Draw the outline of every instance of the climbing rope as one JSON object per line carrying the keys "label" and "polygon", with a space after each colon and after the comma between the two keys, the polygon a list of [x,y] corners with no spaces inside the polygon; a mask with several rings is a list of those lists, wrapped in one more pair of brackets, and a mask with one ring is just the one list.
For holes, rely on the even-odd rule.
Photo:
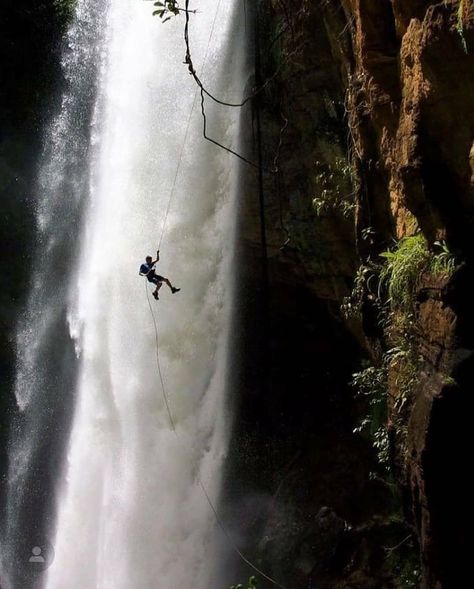
{"label": "climbing rope", "polygon": [[[197,97],[199,90],[196,89],[194,96],[191,110],[188,119],[186,129],[174,178],[164,217],[159,241],[158,250],[160,249],[164,234],[165,228],[171,205],[172,200],[174,196],[177,180],[179,173],[186,144],[193,112],[195,107]],[[204,71],[209,51],[210,45],[213,35],[222,0],[219,0],[216,10],[207,45],[201,68]]]}
{"label": "climbing rope", "polygon": [[[257,89],[239,103],[231,103],[218,98],[206,89],[196,71],[193,64],[191,53],[189,34],[190,17],[189,0],[185,1],[185,23],[184,36],[186,47],[185,63],[190,73],[198,86],[201,96],[201,112],[203,119],[203,136],[208,141],[230,153],[258,170],[259,178],[259,186],[262,232],[262,248],[266,249],[266,242],[263,211],[263,183],[262,172],[266,171],[274,176],[275,188],[278,195],[280,218],[280,226],[286,235],[284,243],[280,249],[286,246],[290,240],[290,233],[283,220],[281,196],[281,185],[279,165],[280,154],[283,142],[283,137],[288,125],[288,119],[282,115],[283,121],[279,134],[279,139],[271,170],[264,167],[262,155],[260,120],[258,109],[256,115],[258,131],[258,163],[253,162],[241,154],[217,141],[207,134],[207,118],[205,110],[205,95],[218,104],[230,107],[241,108],[265,89],[268,85],[279,73],[282,65],[276,68],[275,72],[262,83],[259,77],[259,34],[257,30],[255,37],[256,47],[256,59]],[[281,4],[285,13],[286,25],[269,45],[272,46],[280,38],[287,28],[291,29],[293,36],[293,26],[285,5],[282,1]],[[209,41],[212,36],[221,1],[219,1]],[[246,8],[246,0],[244,0],[245,24],[247,19]],[[288,59],[295,53],[296,49],[288,54]]]}
{"label": "climbing rope", "polygon": [[[263,571],[250,561],[237,546],[230,535],[219,514],[204,484],[199,476],[196,476],[196,482],[201,489],[206,500],[213,514],[218,525],[226,537],[228,542],[231,547],[241,559],[245,563],[255,572],[273,584],[281,589],[288,589]],[[161,385],[162,395],[165,406],[167,411],[170,427],[177,439],[180,440],[172,413],[162,374],[159,352],[159,339],[157,323],[151,302],[149,296],[147,285],[145,280],[146,297],[153,321],[155,336],[156,362]]]}
{"label": "climbing rope", "polygon": [[164,235],[165,229],[171,205],[174,195],[181,164],[188,135],[192,116],[194,109],[196,99],[197,95],[197,90],[194,96],[193,103],[188,119],[184,138],[177,165],[173,182],[172,187],[168,201],[167,206],[163,220],[158,247],[158,251],[161,247],[162,242]]}
{"label": "climbing rope", "polygon": [[216,520],[218,524],[228,540],[229,544],[242,560],[258,574],[273,584],[281,589],[287,589],[287,588],[268,575],[251,562],[240,550],[235,544],[231,538],[226,528],[222,522],[201,480],[198,478],[198,482],[214,514]]}
{"label": "climbing rope", "polygon": [[172,415],[167,395],[166,396],[164,381],[162,373],[159,355],[159,347],[158,330],[156,320],[151,303],[149,298],[149,294],[147,286],[147,282],[145,279],[145,288],[148,305],[150,310],[153,321],[155,334],[156,360],[157,367],[163,393],[163,397],[166,408],[168,415],[171,428],[175,434],[177,433],[175,424]]}
{"label": "climbing rope", "polygon": [[[248,97],[240,104],[227,103],[216,98],[206,90],[195,72],[191,58],[189,42],[189,0],[186,0],[186,25],[185,29],[186,53],[186,62],[193,77],[198,85],[194,96],[192,108],[188,119],[184,138],[164,216],[159,240],[158,251],[161,246],[165,232],[166,225],[175,191],[184,152],[189,132],[190,124],[199,91],[201,96],[201,110],[203,118],[203,135],[209,141],[229,152],[259,170],[260,193],[263,189],[261,145],[259,141],[259,163],[255,164],[240,154],[207,136],[207,122],[204,104],[204,96],[206,95],[217,103],[225,106],[242,107],[270,82],[270,78],[252,95]],[[229,545],[244,563],[250,567],[253,571],[280,589],[288,589],[251,562],[236,545],[219,515],[217,510],[204,484],[200,478],[195,478],[219,526],[227,539]],[[145,281],[145,289],[148,306],[152,317],[155,335],[156,363],[161,386],[162,395],[169,421],[170,427],[177,439],[180,440],[172,413],[166,389],[160,362],[158,326],[149,295],[147,281]],[[221,3],[219,0],[204,57],[202,69],[204,69],[209,49]],[[275,164],[278,160],[278,154],[275,158]],[[281,147],[281,138],[279,148]],[[277,75],[278,71],[273,76]]]}
{"label": "climbing rope", "polygon": [[[189,4],[189,0],[186,0],[185,9],[185,19],[184,38],[186,47],[185,62],[188,66],[189,71],[198,86],[201,96],[201,112],[203,119],[203,135],[206,140],[230,153],[246,163],[253,167],[258,168],[258,165],[241,154],[214,139],[207,134],[207,118],[205,110],[205,97],[206,95],[219,105],[231,107],[240,108],[252,99],[254,95],[250,95],[240,103],[229,103],[217,98],[206,89],[197,74],[192,61],[189,34],[190,15]],[[211,39],[219,10],[221,4],[221,0],[219,0],[214,21],[211,32],[210,39]]]}
{"label": "climbing rope", "polygon": [[279,72],[280,68],[277,68],[273,75],[266,79],[264,83],[258,86],[256,90],[238,103],[227,102],[218,98],[206,89],[196,72],[193,63],[190,50],[189,31],[190,18],[189,16],[192,11],[189,8],[189,0],[185,0],[185,21],[184,36],[186,47],[185,63],[188,65],[188,70],[203,93],[216,103],[225,106],[236,108],[240,108],[245,105],[265,89],[268,84],[274,79]]}
{"label": "climbing rope", "polygon": [[[258,80],[256,89],[239,103],[234,103],[225,101],[217,97],[207,90],[197,73],[192,60],[190,45],[189,33],[190,15],[193,11],[189,9],[189,0],[186,0],[184,12],[185,16],[185,21],[184,36],[186,48],[185,60],[184,63],[188,65],[189,72],[195,81],[199,89],[201,96],[201,112],[203,119],[203,135],[206,140],[235,156],[249,165],[257,169],[263,168],[268,173],[273,174],[278,170],[264,168],[262,162],[256,163],[247,158],[241,154],[217,141],[207,134],[207,118],[205,110],[205,95],[219,105],[235,108],[241,108],[262,92],[277,76],[280,72],[286,60],[282,60],[271,76],[267,77],[263,83]],[[277,41],[287,28],[285,27],[275,38],[270,45]],[[296,50],[287,54],[287,60],[296,52]],[[221,3],[219,0],[218,9]]]}
{"label": "climbing rope", "polygon": [[[215,140],[207,135],[207,118],[205,110],[205,94],[217,103],[225,106],[234,107],[242,107],[261,92],[278,74],[281,66],[275,71],[273,75],[266,79],[264,83],[259,86],[257,90],[246,98],[240,103],[227,103],[217,98],[206,89],[196,73],[191,56],[189,36],[189,14],[193,12],[189,8],[189,0],[186,0],[185,15],[186,20],[184,37],[186,46],[186,51],[185,62],[198,87],[195,92],[192,107],[187,122],[185,134],[176,169],[175,174],[162,225],[158,247],[160,249],[164,235],[165,229],[176,187],[177,181],[190,128],[190,124],[196,103],[197,94],[200,93],[201,97],[201,112],[203,119],[203,135],[206,140],[221,148],[242,160],[258,170],[261,173],[264,169],[261,154],[260,152],[258,165],[237,152]],[[214,32],[222,0],[219,0],[214,17],[202,65],[200,70],[204,71],[209,51],[210,45]],[[278,165],[279,156],[282,144],[282,138],[287,126],[288,122],[285,118],[285,123],[280,131],[278,147],[273,161],[274,169],[266,171],[272,174],[278,174],[279,170]]]}

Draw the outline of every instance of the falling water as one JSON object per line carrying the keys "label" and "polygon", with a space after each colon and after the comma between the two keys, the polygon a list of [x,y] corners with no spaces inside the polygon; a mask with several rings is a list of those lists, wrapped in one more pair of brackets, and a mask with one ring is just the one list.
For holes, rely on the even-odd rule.
{"label": "falling water", "polygon": [[[18,334],[19,350],[17,397],[22,425],[13,433],[7,535],[13,538],[22,524],[17,513],[26,501],[15,492],[31,479],[32,464],[38,462],[38,439],[64,445],[65,452],[57,452],[52,515],[45,523],[55,556],[50,568],[33,582],[48,589],[136,589],[207,588],[219,578],[217,522],[196,480],[203,481],[212,500],[217,502],[229,428],[226,418],[227,346],[232,307],[233,236],[236,213],[237,165],[230,155],[203,140],[200,98],[184,64],[183,15],[163,24],[151,15],[151,4],[137,0],[78,0],[63,65],[69,82],[58,117],[51,123],[41,173],[38,221],[43,250],[28,313]],[[245,60],[245,16],[241,2],[202,0],[191,22],[192,59],[207,86],[225,99],[240,100],[244,86]],[[145,255],[155,253],[171,195],[170,211],[164,230],[158,272],[183,289],[175,296],[163,285],[158,302],[151,298],[149,285],[137,273]],[[207,105],[210,133],[226,144],[238,149],[239,110]],[[148,299],[156,316],[161,369],[178,436],[171,431],[156,364],[156,336]],[[57,406],[69,408],[55,426],[67,435],[51,437],[52,415]],[[58,324],[66,326],[76,356],[64,352],[69,343],[61,341]],[[62,355],[49,350],[59,346]]]}

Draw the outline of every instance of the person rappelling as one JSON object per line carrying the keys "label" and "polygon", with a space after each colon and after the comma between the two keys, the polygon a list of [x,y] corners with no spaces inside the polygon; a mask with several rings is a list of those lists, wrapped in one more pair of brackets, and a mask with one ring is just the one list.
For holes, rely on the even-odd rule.
{"label": "person rappelling", "polygon": [[152,294],[155,299],[159,300],[158,292],[162,286],[163,282],[167,284],[173,294],[178,292],[182,289],[174,287],[168,279],[155,273],[154,267],[159,260],[159,249],[156,255],[156,260],[153,261],[151,256],[146,257],[145,263],[141,264],[139,272],[140,276],[145,276],[149,282],[156,285],[156,289]]}

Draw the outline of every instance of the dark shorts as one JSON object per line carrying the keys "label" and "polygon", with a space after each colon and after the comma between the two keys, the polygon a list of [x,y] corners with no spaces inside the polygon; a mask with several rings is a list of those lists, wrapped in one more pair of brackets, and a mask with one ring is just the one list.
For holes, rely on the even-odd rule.
{"label": "dark shorts", "polygon": [[151,275],[148,275],[147,278],[148,281],[155,284],[158,284],[165,281],[166,279],[163,277],[159,275],[155,274]]}

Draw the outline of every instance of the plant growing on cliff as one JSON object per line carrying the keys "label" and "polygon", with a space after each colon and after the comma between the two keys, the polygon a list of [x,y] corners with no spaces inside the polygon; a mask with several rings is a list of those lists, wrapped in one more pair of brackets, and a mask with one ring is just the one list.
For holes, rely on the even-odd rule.
{"label": "plant growing on cliff", "polygon": [[[354,434],[367,432],[377,453],[377,459],[384,468],[389,469],[390,449],[388,430],[388,416],[390,412],[393,429],[402,447],[406,432],[403,428],[400,416],[408,401],[411,393],[416,384],[420,366],[420,359],[415,346],[408,322],[403,325],[405,330],[399,337],[399,345],[390,349],[383,354],[380,366],[369,366],[359,372],[353,374],[351,384],[356,390],[358,396],[365,397],[368,401],[369,411],[354,430]],[[391,393],[390,406],[393,410],[389,412],[388,397],[389,388]]]}
{"label": "plant growing on cliff", "polygon": [[181,9],[179,7],[177,0],[164,0],[163,2],[159,1],[154,2],[154,6],[158,8],[152,14],[160,17],[164,23],[169,20],[174,16],[178,15]]}
{"label": "plant growing on cliff", "polygon": [[386,285],[390,304],[393,309],[410,310],[413,302],[413,295],[417,285],[420,276],[427,267],[430,260],[430,255],[425,238],[422,234],[404,238],[399,242],[394,250],[382,252],[381,257],[385,259],[385,262],[380,273],[380,278],[379,293],[384,285]]}
{"label": "plant growing on cliff", "polygon": [[402,411],[410,397],[410,394],[413,390],[416,384],[421,363],[421,359],[417,351],[412,332],[412,322],[411,318],[405,318],[404,327],[402,333],[398,335],[399,345],[392,348],[384,354],[384,361],[391,372],[394,376],[395,393],[395,397],[392,401],[393,406],[398,412]]}
{"label": "plant growing on cliff", "polygon": [[251,576],[248,580],[244,588],[243,584],[233,585],[228,589],[257,589],[257,583],[256,578],[255,576]]}
{"label": "plant growing on cliff", "polygon": [[380,273],[379,298],[384,287],[386,288],[391,309],[406,312],[412,311],[415,292],[421,276],[425,271],[437,276],[450,276],[456,267],[455,259],[445,243],[440,241],[434,244],[435,251],[430,251],[425,236],[419,234],[401,239],[394,250],[382,252],[381,256],[385,261]]}
{"label": "plant growing on cliff", "polygon": [[434,250],[430,266],[430,271],[436,276],[445,276],[449,277],[457,267],[456,258],[449,249],[445,241],[436,241],[433,246]]}
{"label": "plant growing on cliff", "polygon": [[[369,297],[375,301],[376,295],[376,280],[378,269],[374,264],[368,262],[365,264],[361,264],[356,273],[350,295],[344,298],[341,305],[341,312],[346,319],[360,316],[364,300]],[[375,291],[371,288],[375,286]]]}
{"label": "plant growing on cliff", "polygon": [[386,401],[387,383],[387,366],[385,360],[380,367],[371,366],[367,367],[361,371],[353,374],[351,385],[355,388],[358,395],[366,398],[369,406],[369,411],[366,416],[354,430],[354,433],[361,433],[366,432],[370,437],[377,454],[377,458],[379,462],[384,468],[388,469],[389,465],[389,441],[387,423],[387,405]]}
{"label": "plant growing on cliff", "polygon": [[355,207],[354,198],[357,188],[357,178],[354,167],[343,157],[338,157],[331,163],[318,161],[315,163],[316,169],[315,183],[317,195],[312,202],[314,210],[318,216],[326,214],[334,210],[338,210],[345,217],[350,217],[353,213]]}
{"label": "plant growing on cliff", "polygon": [[54,0],[54,6],[56,11],[60,18],[66,22],[70,22],[69,21],[72,16],[76,2],[78,0]]}
{"label": "plant growing on cliff", "polygon": [[417,546],[412,533],[411,533],[394,546],[384,548],[386,555],[386,560],[390,567],[397,575],[397,581],[396,585],[397,589],[416,589],[420,587],[421,575]]}
{"label": "plant growing on cliff", "polygon": [[465,4],[464,0],[460,0],[457,12],[457,21],[456,28],[461,40],[464,50],[467,55],[468,49],[466,39],[464,35],[464,18]]}
{"label": "plant growing on cliff", "polygon": [[385,344],[387,348],[378,367],[370,366],[353,375],[352,383],[358,394],[369,399],[369,412],[354,431],[368,433],[376,450],[379,462],[385,467],[389,467],[389,455],[388,416],[390,415],[391,427],[402,449],[406,435],[402,416],[418,382],[422,361],[417,344],[415,325],[416,321],[415,296],[421,277],[425,274],[437,277],[449,277],[456,268],[456,260],[444,241],[435,242],[431,251],[422,233],[401,240],[393,250],[381,253],[384,264],[369,262],[359,267],[350,296],[344,299],[341,309],[346,318],[360,315],[364,301],[370,301],[375,308],[386,337]]}

